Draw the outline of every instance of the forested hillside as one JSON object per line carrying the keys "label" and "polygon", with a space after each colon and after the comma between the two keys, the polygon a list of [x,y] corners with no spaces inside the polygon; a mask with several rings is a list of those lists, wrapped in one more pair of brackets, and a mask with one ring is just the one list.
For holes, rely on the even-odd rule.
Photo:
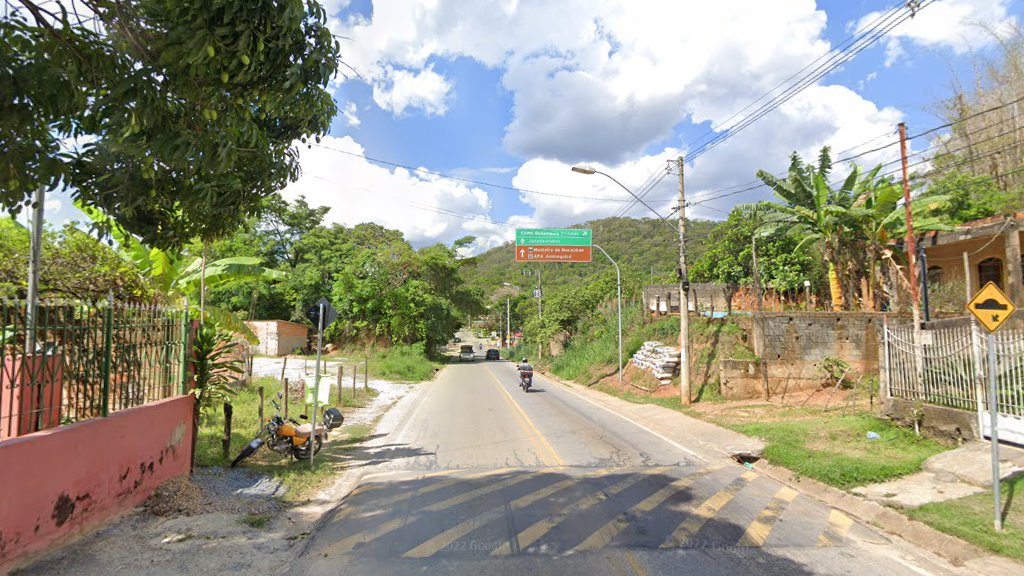
{"label": "forested hillside", "polygon": [[[619,264],[622,269],[624,289],[634,290],[651,280],[652,270],[655,282],[674,282],[678,259],[678,232],[673,227],[653,218],[608,218],[571,226],[575,228],[589,228],[593,230],[593,241],[605,249]],[[571,284],[582,285],[612,266],[598,250],[594,249],[592,262],[584,264],[542,263],[532,264],[514,262],[514,244],[510,243],[476,256],[476,266],[465,271],[464,275],[468,284],[490,293],[506,283],[526,288],[536,285],[536,276],[526,274],[529,269],[540,270],[542,283],[546,290]],[[693,261],[705,251],[705,236],[717,224],[711,220],[688,221],[687,236],[691,239],[687,246],[688,257]]]}

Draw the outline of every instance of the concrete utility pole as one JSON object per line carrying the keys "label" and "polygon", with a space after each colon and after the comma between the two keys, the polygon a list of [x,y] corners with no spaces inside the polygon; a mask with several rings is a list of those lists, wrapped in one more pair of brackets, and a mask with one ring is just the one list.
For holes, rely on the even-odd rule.
{"label": "concrete utility pole", "polygon": [[679,279],[680,301],[680,334],[679,339],[681,400],[684,405],[691,405],[691,398],[690,381],[688,363],[688,290],[689,284],[686,264],[685,245],[686,222],[685,217],[684,157],[680,155],[677,160],[677,165],[679,173],[679,207],[678,211],[679,247]]}
{"label": "concrete utility pole", "polygon": [[[756,228],[752,238],[752,253],[753,277],[755,288],[757,295],[757,310],[759,314],[762,314],[760,322],[764,322],[763,311],[763,290],[760,279],[757,256],[757,246],[756,242],[757,232]],[[768,372],[767,359],[762,359],[761,366],[761,370],[764,400],[770,399],[770,391],[768,377]]]}
{"label": "concrete utility pole", "polygon": [[28,285],[26,317],[27,339],[25,351],[27,355],[35,354],[37,335],[37,322],[39,294],[39,279],[41,263],[41,251],[44,222],[44,213],[45,191],[40,185],[34,192],[33,199],[30,244],[30,257],[28,273]]}

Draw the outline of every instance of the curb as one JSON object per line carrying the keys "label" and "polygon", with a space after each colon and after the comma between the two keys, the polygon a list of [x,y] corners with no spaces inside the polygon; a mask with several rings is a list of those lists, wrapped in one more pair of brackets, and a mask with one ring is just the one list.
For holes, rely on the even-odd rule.
{"label": "curb", "polygon": [[[990,576],[1002,575],[1017,576],[1024,573],[1024,565],[1014,560],[999,556],[965,541],[937,530],[921,522],[911,519],[895,510],[809,478],[799,476],[789,470],[762,459],[753,464],[754,470],[818,500],[825,504],[861,521],[943,558],[955,566],[962,567]],[[593,391],[591,387],[564,380],[547,372],[540,372],[547,378],[570,389],[577,387]],[[680,416],[697,420],[710,426],[721,427],[677,411]],[[594,391],[615,397],[599,390]]]}

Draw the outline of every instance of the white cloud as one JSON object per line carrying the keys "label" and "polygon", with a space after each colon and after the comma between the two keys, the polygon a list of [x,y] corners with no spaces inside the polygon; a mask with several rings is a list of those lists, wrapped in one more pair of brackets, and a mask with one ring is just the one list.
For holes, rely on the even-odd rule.
{"label": "white cloud", "polygon": [[383,76],[373,86],[373,99],[381,108],[392,112],[397,116],[403,115],[407,108],[419,108],[429,115],[443,115],[447,109],[447,102],[450,95],[451,85],[446,79],[429,67],[415,72],[404,69],[396,69],[389,65],[384,68]]}
{"label": "white cloud", "polygon": [[[1004,37],[1017,25],[1017,17],[1009,14],[1010,0],[941,0],[927,5],[911,19],[902,23],[888,34],[885,66],[890,66],[906,54],[903,44],[904,40],[932,48],[948,48],[958,55],[993,44],[999,38]],[[867,25],[877,20],[881,13],[875,12],[865,16],[858,21],[857,28]]]}
{"label": "white cloud", "polygon": [[361,122],[357,114],[358,110],[356,103],[349,101],[341,110],[342,114],[350,127],[354,127],[359,126]]}
{"label": "white cloud", "polygon": [[[472,230],[479,229],[494,233],[488,226],[474,226],[477,221],[466,218],[486,218],[491,206],[490,198],[484,190],[453,180],[400,168],[384,168],[357,157],[363,154],[363,148],[349,136],[339,138],[329,136],[322,139],[321,145],[300,148],[301,178],[281,191],[284,197],[290,201],[303,194],[311,205],[331,207],[325,219],[327,223],[337,223],[350,226],[366,222],[375,222],[386,227],[402,231],[410,242],[419,246],[439,241],[450,242]],[[461,218],[448,212],[457,212]]]}
{"label": "white cloud", "polygon": [[822,37],[827,15],[811,0],[774,3],[753,0],[696,4],[639,2],[623,3],[616,0],[541,0],[460,2],[455,0],[393,0],[375,4],[372,20],[354,16],[345,23],[343,33],[353,40],[344,60],[365,74],[378,105],[397,114],[416,108],[431,114],[443,114],[451,97],[452,82],[435,71],[435,62],[465,57],[502,71],[502,82],[514,99],[513,118],[506,128],[505,143],[507,150],[524,158],[544,157],[565,161],[596,160],[615,165],[637,155],[653,143],[665,139],[681,121],[723,123],[735,112],[829,49]]}

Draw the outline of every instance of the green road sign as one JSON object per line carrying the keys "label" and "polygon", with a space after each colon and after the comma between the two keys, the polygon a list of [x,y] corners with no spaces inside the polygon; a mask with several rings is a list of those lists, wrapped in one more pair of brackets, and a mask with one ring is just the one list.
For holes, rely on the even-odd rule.
{"label": "green road sign", "polygon": [[592,246],[592,231],[588,229],[516,229],[516,246]]}

